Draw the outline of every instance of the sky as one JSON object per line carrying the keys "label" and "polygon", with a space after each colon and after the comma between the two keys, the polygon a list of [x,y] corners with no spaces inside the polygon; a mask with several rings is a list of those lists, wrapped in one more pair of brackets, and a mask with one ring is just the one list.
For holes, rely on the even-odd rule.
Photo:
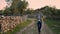
{"label": "sky", "polygon": [[60,9],[60,4],[59,6],[60,0],[27,0],[29,3],[29,8],[34,8],[35,9],[43,7],[47,5],[52,7],[55,6],[56,6],[57,9]]}
{"label": "sky", "polygon": [[0,0],[0,10],[5,9],[3,8],[7,5],[5,1],[5,0]]}
{"label": "sky", "polygon": [[[59,6],[60,0],[25,0],[28,1],[29,4],[28,7],[29,8],[35,9],[43,7],[47,5],[50,6],[56,6],[56,8],[60,9],[60,4]],[[0,11],[2,8],[3,10],[5,6],[6,7],[7,4],[6,4],[5,0],[0,0]]]}

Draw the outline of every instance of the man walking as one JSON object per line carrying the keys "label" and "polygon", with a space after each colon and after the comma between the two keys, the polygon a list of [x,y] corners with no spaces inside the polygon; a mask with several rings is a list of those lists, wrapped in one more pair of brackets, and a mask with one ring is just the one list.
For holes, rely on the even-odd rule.
{"label": "man walking", "polygon": [[38,14],[38,19],[37,23],[38,29],[38,33],[40,34],[42,25],[42,19],[40,18],[42,18],[40,14]]}

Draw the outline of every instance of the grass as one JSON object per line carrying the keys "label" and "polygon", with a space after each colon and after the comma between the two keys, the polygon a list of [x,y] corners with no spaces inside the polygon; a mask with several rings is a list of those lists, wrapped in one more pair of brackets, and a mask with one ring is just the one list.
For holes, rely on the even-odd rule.
{"label": "grass", "polygon": [[28,20],[26,22],[22,23],[21,23],[14,28],[13,31],[9,31],[4,34],[14,34],[20,30],[28,25],[32,22],[32,20]]}
{"label": "grass", "polygon": [[58,20],[46,19],[45,21],[47,25],[51,28],[54,33],[59,34],[60,34],[60,20]]}

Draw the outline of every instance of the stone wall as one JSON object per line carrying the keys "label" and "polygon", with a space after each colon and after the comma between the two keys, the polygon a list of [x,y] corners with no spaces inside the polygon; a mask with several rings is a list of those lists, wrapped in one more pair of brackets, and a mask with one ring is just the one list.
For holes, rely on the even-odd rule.
{"label": "stone wall", "polygon": [[19,16],[3,16],[5,17],[0,17],[0,21],[1,29],[2,32],[6,32],[10,30],[13,30],[16,26],[17,25],[27,20],[27,16],[21,16],[23,17]]}

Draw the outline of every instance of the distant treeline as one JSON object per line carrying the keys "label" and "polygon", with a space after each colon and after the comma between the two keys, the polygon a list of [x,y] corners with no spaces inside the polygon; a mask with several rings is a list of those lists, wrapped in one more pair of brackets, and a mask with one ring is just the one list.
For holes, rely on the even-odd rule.
{"label": "distant treeline", "polygon": [[60,19],[60,9],[56,9],[56,7],[52,7],[46,6],[39,9],[35,9],[41,12],[42,13],[44,13],[42,14],[48,17],[46,18],[55,19]]}
{"label": "distant treeline", "polygon": [[[6,0],[6,1],[8,3],[8,2],[11,2],[10,4],[12,5],[10,6],[9,7],[7,6],[5,7],[5,10],[0,10],[0,15],[11,16],[11,15],[15,15],[15,16],[17,15],[17,16],[21,16],[26,14],[33,14],[34,13],[34,10],[29,8],[27,8],[28,5],[28,2],[26,0]],[[12,2],[11,1],[12,1]],[[9,4],[8,4],[9,5]]]}

